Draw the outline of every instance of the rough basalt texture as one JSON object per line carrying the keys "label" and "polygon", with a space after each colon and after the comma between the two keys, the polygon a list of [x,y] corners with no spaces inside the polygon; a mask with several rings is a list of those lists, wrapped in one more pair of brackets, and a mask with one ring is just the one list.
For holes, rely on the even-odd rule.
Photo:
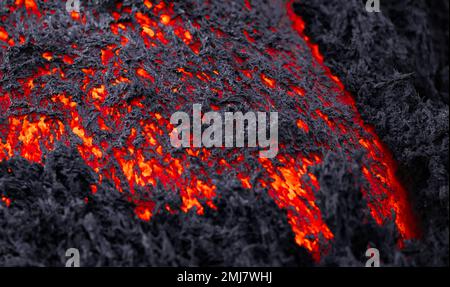
{"label": "rough basalt texture", "polygon": [[[342,79],[345,86],[355,97],[360,112],[365,120],[375,126],[377,133],[392,151],[399,164],[399,171],[420,216],[423,230],[423,241],[421,246],[411,251],[416,265],[448,265],[448,214],[449,210],[448,181],[449,82],[448,50],[449,22],[448,16],[449,8],[449,1],[381,1],[381,13],[366,13],[362,8],[364,4],[359,1],[301,1],[294,8],[307,22],[306,31],[320,47],[327,65]],[[330,195],[325,193],[324,199]]]}
{"label": "rough basalt texture", "polygon": [[[105,182],[94,196],[90,188],[97,177],[75,149],[58,143],[42,165],[17,157],[0,163],[0,194],[14,200],[9,208],[0,203],[0,266],[64,266],[66,249],[73,247],[80,249],[82,266],[310,266],[361,266],[365,260],[364,252],[369,245],[380,249],[383,265],[431,266],[448,264],[448,1],[397,1],[393,3],[382,2],[382,13],[370,14],[365,11],[363,1],[345,1],[309,0],[295,5],[295,10],[306,22],[306,33],[319,46],[327,64],[354,96],[359,110],[366,122],[374,126],[377,133],[392,151],[399,165],[400,176],[410,194],[422,228],[422,240],[410,242],[401,251],[396,245],[398,235],[393,222],[381,227],[369,218],[366,204],[359,187],[364,181],[360,175],[361,156],[354,152],[352,161],[344,160],[345,156],[339,152],[327,153],[321,165],[312,169],[317,176],[321,187],[316,196],[325,222],[334,233],[332,248],[316,263],[306,250],[296,244],[286,214],[264,190],[250,192],[227,175],[220,180],[220,196],[213,200],[218,211],[207,209],[201,217],[192,209],[186,213],[157,212],[167,203],[171,206],[182,206],[180,196],[158,187],[153,190],[152,200],[158,204],[149,222],[138,219],[134,211],[135,205],[123,194],[118,192],[111,183]],[[71,19],[64,10],[57,10],[49,31],[27,30],[38,42],[12,48],[3,54],[1,86],[7,91],[18,85],[16,79],[20,73],[45,63],[40,54],[49,50],[57,54],[76,53],[70,46],[60,44],[69,38],[76,39],[81,47],[90,47],[75,65],[88,63],[100,67],[100,47],[119,40],[110,33],[90,35],[84,39],[80,26],[70,27]],[[154,60],[137,35],[133,35],[140,48],[126,48],[127,58],[122,64],[131,70],[137,59],[144,59],[150,64]],[[250,107],[241,104],[243,100],[264,101],[260,95],[239,95],[218,103],[199,92],[197,98],[220,105],[230,102],[244,110]],[[84,94],[73,85],[53,76],[48,76],[59,90],[49,88],[48,92],[67,91],[79,102]],[[138,93],[156,94],[155,90],[145,87],[135,75],[126,95],[130,101]],[[237,7],[216,8],[218,15],[228,10],[239,32],[245,18]],[[285,122],[281,124],[280,138],[307,142]],[[114,7],[114,1],[95,1],[86,7],[102,13]],[[165,71],[167,77],[176,77],[173,71],[183,59],[167,55],[164,60],[173,62],[173,68]],[[92,30],[105,29],[112,18],[106,17],[101,22],[87,21]],[[111,102],[117,100],[123,91],[120,87],[108,87]],[[187,2],[179,3],[178,10],[201,15],[202,11],[190,11]],[[273,78],[280,81],[284,75],[272,74],[268,66],[263,68]],[[262,10],[276,20],[281,11]],[[204,33],[199,36],[208,48],[214,50]],[[180,41],[179,55],[189,51]],[[93,111],[85,111],[84,118],[93,119]],[[244,43],[245,39],[241,34],[232,40]],[[268,62],[262,59],[253,58],[255,65]],[[291,101],[278,100],[285,107],[290,107]],[[222,50],[217,50],[217,55],[226,58]],[[136,7],[143,8],[142,1],[136,1]],[[5,6],[1,6],[0,13],[7,13]],[[130,115],[126,120],[132,123],[135,119]],[[136,193],[145,197],[145,193],[138,189]],[[104,77],[114,78],[111,72]],[[74,72],[74,78],[81,75]]]}

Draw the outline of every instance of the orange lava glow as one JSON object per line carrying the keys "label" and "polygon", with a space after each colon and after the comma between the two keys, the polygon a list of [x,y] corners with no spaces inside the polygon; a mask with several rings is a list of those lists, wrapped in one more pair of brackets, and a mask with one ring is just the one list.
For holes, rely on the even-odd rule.
{"label": "orange lava glow", "polygon": [[[45,164],[46,155],[58,144],[63,144],[76,150],[98,178],[90,187],[94,195],[106,180],[120,192],[128,194],[135,205],[135,216],[147,222],[155,213],[155,202],[133,198],[137,190],[150,193],[157,188],[181,195],[181,212],[193,211],[200,215],[207,209],[217,209],[214,200],[220,191],[219,181],[206,170],[213,166],[218,175],[232,174],[246,191],[259,188],[267,191],[277,205],[285,211],[295,236],[295,242],[309,251],[317,261],[335,236],[323,219],[323,215],[316,202],[315,192],[320,189],[319,181],[311,169],[322,164],[323,154],[303,154],[297,151],[290,154],[280,152],[275,159],[255,159],[254,163],[262,175],[258,178],[250,177],[255,167],[237,150],[230,150],[228,158],[217,158],[212,151],[204,148],[190,148],[174,152],[168,143],[168,136],[172,128],[169,121],[170,115],[165,109],[164,102],[178,100],[180,105],[188,102],[195,89],[212,90],[219,100],[237,93],[227,79],[229,71],[214,63],[214,59],[203,53],[198,31],[201,23],[208,23],[208,16],[197,23],[189,23],[174,12],[173,3],[168,4],[158,1],[143,0],[142,11],[135,11],[119,3],[111,13],[114,22],[107,26],[120,43],[102,45],[98,51],[98,63],[81,68],[79,81],[81,96],[59,91],[42,102],[51,113],[36,110],[30,113],[19,111],[8,115],[5,123],[0,126],[0,162],[19,156],[38,164]],[[403,239],[417,238],[418,233],[405,190],[396,177],[395,161],[372,129],[363,122],[350,95],[339,80],[325,65],[319,50],[304,34],[305,23],[293,12],[291,0],[286,5],[286,14],[293,37],[300,37],[307,43],[314,62],[334,86],[328,89],[338,92],[342,104],[352,110],[357,128],[344,122],[338,122],[331,111],[340,112],[327,99],[325,94],[315,99],[328,109],[306,112],[308,106],[299,104],[309,96],[304,88],[291,83],[285,84],[249,64],[249,60],[236,54],[234,63],[238,80],[267,98],[267,103],[258,103],[255,109],[276,106],[266,91],[277,91],[298,101],[293,110],[306,117],[296,119],[292,124],[306,134],[312,131],[311,121],[322,121],[329,132],[337,137],[348,138],[348,144],[364,150],[368,164],[362,167],[361,172],[369,184],[361,189],[374,219],[380,225],[393,218]],[[123,90],[112,91],[110,87],[130,87],[133,81],[142,81],[147,89],[167,79],[161,79],[158,69],[163,63],[162,57],[155,57],[153,68],[139,63],[129,68],[130,64],[122,62],[123,48],[134,43],[127,35],[135,30],[148,51],[156,49],[163,54],[163,46],[184,45],[186,52],[198,58],[198,63],[183,62],[171,73],[177,78],[176,85],[167,84],[167,90],[155,89],[151,104],[160,108],[156,111],[148,109],[149,103],[144,95],[139,94],[132,98],[125,98]],[[7,91],[0,87],[0,113],[12,110],[11,103],[13,99],[19,99],[32,104],[34,95],[39,94],[49,83],[41,80],[48,76],[56,76],[62,80],[66,79],[66,71],[83,59],[70,55],[60,55],[42,51],[40,61],[47,63],[19,81],[20,89]],[[283,67],[285,73],[295,79],[307,75],[297,63],[294,52],[267,47],[259,52],[266,57],[286,63]],[[39,17],[49,16],[50,11],[41,11],[34,0],[16,0],[15,7]],[[0,49],[16,45],[7,30],[0,23]],[[135,114],[143,115],[137,124],[127,128],[128,116]],[[257,41],[258,30],[251,29],[245,32],[248,42]],[[256,9],[249,0],[241,0],[244,14]],[[221,39],[231,36],[215,27],[212,34]],[[164,210],[175,214],[175,207],[165,205]],[[76,25],[85,25],[77,20],[85,15],[77,15],[73,20]],[[2,202],[9,206],[12,200],[2,196]],[[125,23],[120,17],[125,14],[129,14]],[[189,69],[196,64],[202,69],[197,70]],[[211,105],[211,109],[220,109],[215,105]],[[112,101],[114,92],[119,94]],[[261,83],[265,87],[257,88]]]}
{"label": "orange lava glow", "polygon": [[11,204],[11,200],[8,198],[4,196],[3,197],[2,195],[1,200],[6,206],[7,207],[9,207]]}
{"label": "orange lava glow", "polygon": [[[324,70],[336,85],[342,95],[342,101],[351,107],[354,112],[354,121],[363,127],[368,136],[363,136],[358,130],[353,131],[359,139],[359,143],[367,152],[366,156],[370,159],[371,165],[362,167],[362,172],[370,184],[371,192],[364,189],[362,191],[368,202],[371,213],[378,224],[382,224],[387,220],[392,220],[395,216],[395,222],[403,239],[415,239],[420,236],[420,232],[417,228],[416,220],[410,206],[406,191],[397,178],[396,175],[397,166],[390,152],[381,142],[373,129],[364,123],[350,94],[345,90],[344,86],[338,77],[336,77],[324,63],[324,59],[319,50],[319,47],[311,42],[309,38],[304,34],[305,24],[303,20],[293,11],[293,6],[294,0],[289,0],[287,4],[287,12],[293,24],[293,27],[308,44],[317,62]],[[319,115],[326,121],[328,125],[333,125],[326,115],[320,114],[319,110]]]}

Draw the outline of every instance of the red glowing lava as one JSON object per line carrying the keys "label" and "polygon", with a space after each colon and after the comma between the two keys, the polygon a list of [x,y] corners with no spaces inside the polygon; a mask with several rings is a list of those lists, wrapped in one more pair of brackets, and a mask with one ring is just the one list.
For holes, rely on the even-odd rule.
{"label": "red glowing lava", "polygon": [[[119,192],[134,194],[137,189],[149,191],[160,186],[169,192],[178,192],[183,200],[180,209],[185,212],[195,208],[198,214],[203,214],[206,208],[217,209],[213,201],[220,189],[218,176],[232,173],[245,189],[265,189],[280,208],[286,210],[297,244],[307,249],[317,261],[335,235],[322,218],[322,212],[316,203],[315,192],[320,189],[320,183],[310,168],[321,164],[325,151],[335,149],[349,150],[364,149],[366,158],[360,170],[371,188],[361,188],[373,217],[379,225],[394,219],[403,240],[414,238],[418,235],[406,192],[396,177],[396,166],[392,157],[371,128],[364,124],[349,93],[345,91],[343,84],[325,65],[318,48],[304,35],[305,23],[293,11],[292,0],[288,1],[282,21],[296,44],[287,49],[277,46],[261,48],[257,45],[260,37],[268,37],[250,23],[240,36],[245,41],[245,48],[216,47],[228,53],[221,61],[228,61],[229,66],[221,65],[204,49],[200,31],[210,31],[209,38],[230,39],[237,36],[213,24],[210,15],[189,21],[175,12],[173,3],[144,0],[140,9],[132,9],[119,2],[110,14],[112,20],[108,31],[116,37],[117,41],[103,45],[98,51],[98,64],[80,63],[87,51],[74,42],[71,46],[79,55],[63,55],[50,51],[41,52],[43,64],[35,69],[32,74],[19,79],[20,89],[0,87],[0,112],[7,115],[0,127],[0,162],[18,155],[35,163],[45,164],[46,154],[54,150],[57,142],[76,149],[89,167],[98,175],[98,181],[90,187],[95,194],[104,181],[111,182]],[[171,111],[167,109],[168,103],[176,103],[177,107],[194,103],[194,93],[200,90],[213,93],[219,101],[237,95],[236,86],[229,83],[233,74],[244,91],[261,94],[265,99],[265,103],[254,103],[253,109],[275,109],[278,105],[273,95],[277,92],[293,99],[296,103],[293,108],[298,114],[293,124],[323,150],[283,152],[282,145],[276,160],[260,159],[251,154],[243,155],[239,149],[230,150],[227,155],[219,158],[211,150],[191,148],[175,153],[167,143],[172,126],[168,121]],[[37,105],[51,112],[46,114],[42,109],[30,110],[11,104],[20,100],[32,106],[48,84],[46,77],[55,77],[60,81],[71,81],[83,94],[81,98],[64,91],[40,98]],[[35,0],[17,0],[10,10],[10,14],[29,15],[40,25],[53,12],[40,9]],[[128,45],[137,45],[131,33],[138,33],[145,47],[154,59],[151,65],[137,58],[134,63],[125,63],[122,59]],[[10,32],[4,21],[15,22],[12,16],[0,23],[0,48],[5,49],[33,40]],[[129,87],[138,80],[147,88],[153,88],[158,97],[153,97],[150,104],[162,107],[158,112],[149,108],[147,93],[128,99],[119,87]],[[280,81],[266,69],[250,64],[252,60],[244,56],[250,50],[270,63],[284,63],[281,69],[286,76]],[[329,137],[342,139],[339,145],[331,146],[314,138],[314,123],[320,121],[326,125]],[[136,215],[143,220],[151,220],[156,203],[134,199]],[[179,68],[170,71],[172,78],[163,78],[159,75],[173,57],[179,57]],[[187,49],[183,51],[192,60],[184,60],[184,55],[165,55],[165,48],[183,44]],[[300,65],[300,57],[308,57],[317,74],[324,73],[327,79],[320,79]],[[92,19],[82,13],[72,18],[74,25],[86,26]],[[332,115],[342,113],[341,108],[352,113],[352,121],[340,120]],[[256,9],[250,1],[242,1],[242,13],[252,13]],[[306,77],[314,87],[304,87],[295,83]],[[127,126],[132,114],[140,114],[140,119]],[[78,78],[68,78],[68,72],[78,68]],[[256,166],[261,174],[260,178],[251,178]],[[2,201],[8,206],[12,200],[2,196]],[[279,33],[282,28],[272,27],[271,33]],[[112,97],[114,86],[122,92]],[[219,106],[211,104],[211,109],[218,110]],[[167,206],[166,210],[173,212],[173,207]],[[209,173],[213,167],[215,174]]]}

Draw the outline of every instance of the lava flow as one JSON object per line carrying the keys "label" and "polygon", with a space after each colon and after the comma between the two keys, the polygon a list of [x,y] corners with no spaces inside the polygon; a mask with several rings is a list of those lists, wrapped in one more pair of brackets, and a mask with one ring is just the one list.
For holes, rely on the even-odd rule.
{"label": "lava flow", "polygon": [[[137,190],[151,194],[157,189],[179,194],[182,200],[181,207],[165,205],[167,212],[196,210],[201,216],[206,208],[217,209],[214,200],[228,182],[239,182],[243,190],[266,191],[278,206],[286,211],[297,244],[305,248],[318,260],[331,243],[334,235],[324,220],[315,195],[320,188],[320,181],[312,170],[320,167],[326,154],[330,152],[341,152],[350,160],[355,160],[362,150],[364,155],[358,162],[361,176],[367,182],[361,189],[374,220],[381,225],[394,220],[402,240],[415,238],[418,234],[406,192],[396,177],[396,166],[392,157],[371,128],[364,124],[351,97],[341,82],[325,65],[319,50],[304,33],[305,23],[293,12],[292,1],[231,1],[225,4],[220,1],[138,1],[130,7],[118,1],[115,6],[101,11],[92,10],[87,2],[80,11],[58,16],[64,25],[55,28],[52,16],[66,6],[60,1],[15,0],[2,2],[0,32],[0,162],[19,156],[33,162],[45,165],[47,155],[62,144],[75,149],[97,176],[97,182],[92,183],[92,193],[111,184],[120,192],[129,195],[136,205],[136,215],[143,220],[151,220],[156,202],[134,198]],[[280,112],[280,151],[275,159],[259,159],[255,149],[210,149],[200,148],[176,149],[170,146],[169,134],[173,128],[168,120],[176,110],[189,112],[195,102],[217,111],[247,110]],[[2,195],[2,202],[14,206],[14,194]]]}

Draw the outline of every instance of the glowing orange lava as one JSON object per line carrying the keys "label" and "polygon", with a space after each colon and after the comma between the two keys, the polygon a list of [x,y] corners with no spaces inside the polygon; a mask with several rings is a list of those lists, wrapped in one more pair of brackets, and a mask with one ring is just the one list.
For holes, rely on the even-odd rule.
{"label": "glowing orange lava", "polygon": [[[210,91],[218,101],[235,97],[238,92],[230,83],[230,75],[236,75],[236,81],[252,92],[262,95],[267,101],[252,104],[253,109],[277,109],[277,103],[270,93],[274,91],[296,101],[292,108],[298,115],[293,124],[300,132],[308,134],[314,131],[312,122],[323,121],[331,137],[343,138],[341,146],[327,147],[327,143],[319,143],[320,147],[365,150],[366,163],[360,170],[371,188],[362,188],[373,218],[380,225],[393,218],[403,239],[415,238],[418,234],[406,192],[396,177],[396,166],[392,157],[371,128],[364,124],[351,97],[340,81],[326,66],[318,48],[304,35],[305,23],[293,11],[292,0],[288,1],[284,18],[296,43],[296,51],[284,50],[279,46],[258,48],[256,44],[258,33],[257,29],[248,29],[243,37],[248,46],[228,52],[232,60],[229,66],[218,65],[203,47],[200,30],[207,28],[213,38],[241,37],[222,30],[217,27],[203,27],[210,19],[208,15],[200,20],[187,21],[174,11],[173,3],[143,0],[141,11],[117,3],[111,14],[112,23],[107,26],[117,42],[102,45],[98,51],[98,64],[86,63],[79,68],[79,77],[73,83],[79,86],[82,96],[61,92],[50,95],[39,103],[52,112],[18,110],[7,114],[6,121],[0,125],[0,162],[19,156],[36,163],[45,164],[46,155],[59,143],[76,149],[99,179],[91,187],[91,192],[95,194],[105,181],[112,183],[119,192],[134,194],[138,189],[151,193],[153,189],[162,188],[168,192],[177,192],[181,197],[181,211],[186,212],[195,209],[198,214],[204,214],[206,208],[217,209],[213,201],[220,192],[220,175],[231,174],[248,190],[255,189],[266,190],[278,206],[286,211],[297,244],[307,249],[317,261],[335,236],[327,225],[317,204],[315,194],[321,187],[311,168],[322,164],[323,156],[320,152],[305,154],[296,149],[291,153],[280,152],[275,159],[260,159],[251,154],[246,157],[238,150],[231,150],[222,158],[218,158],[211,149],[191,148],[175,152],[168,142],[168,136],[173,127],[169,122],[171,111],[166,109],[168,101],[180,107],[193,103],[195,91]],[[0,86],[0,112],[12,111],[11,103],[19,99],[30,105],[36,102],[32,100],[52,82],[45,82],[45,77],[56,77],[62,81],[68,80],[67,75],[84,57],[42,51],[39,57],[46,64],[19,80],[20,89],[7,90]],[[290,81],[312,76],[297,63],[305,54],[312,55],[312,64],[325,74],[330,85],[317,90],[316,97],[310,90]],[[134,31],[138,34],[146,53],[157,51],[151,64],[143,65],[139,57],[134,64],[123,61],[123,48],[136,43],[128,35]],[[253,65],[245,55],[246,49],[253,49],[271,62],[282,62],[286,80],[279,81],[274,74]],[[35,0],[16,0],[12,11],[24,11],[39,19],[51,15],[50,11],[39,10]],[[154,214],[155,202],[131,197],[136,206],[135,213],[142,220],[150,220]],[[14,38],[0,23],[0,48],[6,49],[10,46],[20,45],[25,39]],[[353,122],[340,121],[332,116],[341,111],[330,99],[331,94],[339,96],[339,103],[353,113]],[[181,58],[179,68],[167,71],[174,79],[162,79],[160,71],[173,56]],[[183,55],[164,55],[165,48],[173,45],[185,45],[184,54],[194,57],[195,61],[185,61]],[[134,81],[141,81],[148,90],[140,91],[127,99],[125,91]],[[253,13],[256,8],[250,0],[242,0],[242,13]],[[75,15],[73,25],[86,25],[85,15]],[[313,101],[327,109],[314,109],[309,106]],[[262,175],[257,178],[250,177],[256,169]],[[12,200],[2,196],[2,200],[8,207]],[[128,127],[135,114],[141,118]],[[308,51],[302,50],[301,42],[307,42]],[[175,208],[167,205],[165,209],[173,214]],[[320,86],[318,77],[310,80]],[[211,104],[211,109],[219,110],[220,106]],[[216,174],[209,173],[213,167]],[[148,109],[155,105],[159,109]]]}

